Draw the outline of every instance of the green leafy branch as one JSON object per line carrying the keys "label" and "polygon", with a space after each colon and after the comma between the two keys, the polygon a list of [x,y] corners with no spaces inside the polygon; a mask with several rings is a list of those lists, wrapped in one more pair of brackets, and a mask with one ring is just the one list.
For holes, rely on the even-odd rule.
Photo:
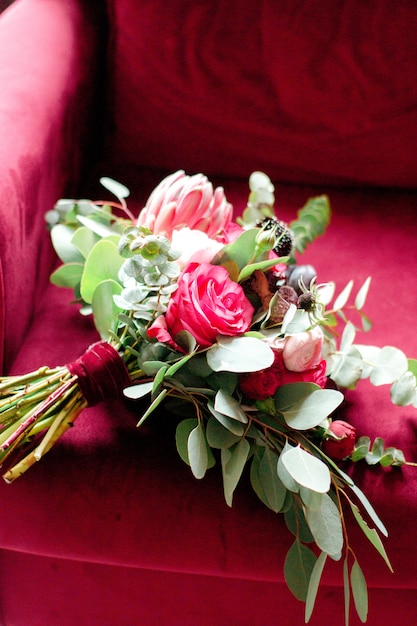
{"label": "green leafy branch", "polygon": [[330,222],[331,212],[329,198],[325,195],[310,198],[304,206],[297,212],[297,218],[289,224],[295,238],[294,247],[299,254],[303,253],[308,245],[314,241],[318,237],[324,234]]}

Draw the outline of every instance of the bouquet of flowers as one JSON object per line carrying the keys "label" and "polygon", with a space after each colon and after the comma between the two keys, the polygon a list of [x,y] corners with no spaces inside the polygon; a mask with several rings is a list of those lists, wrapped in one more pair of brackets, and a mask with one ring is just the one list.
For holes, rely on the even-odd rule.
{"label": "bouquet of flowers", "polygon": [[416,363],[396,348],[367,346],[355,343],[359,323],[352,322],[352,309],[365,332],[371,325],[363,310],[371,279],[355,290],[353,307],[347,304],[354,288],[353,280],[336,294],[334,283],[318,284],[314,267],[296,262],[309,243],[324,233],[331,215],[327,196],[311,198],[288,225],[275,214],[274,186],[261,171],[251,174],[249,199],[242,217],[233,222],[233,211],[222,188],[215,189],[203,174],[188,176],[181,170],[161,181],[136,219],[125,203],[130,190],[110,178],[101,179],[103,186],[117,197],[115,202],[61,200],[46,216],[54,246],[63,263],[51,276],[52,283],[72,289],[83,314],[91,314],[100,337],[76,362],[57,368],[44,367],[22,376],[0,378],[0,460],[5,468],[4,479],[11,483],[45,455],[86,407],[122,394],[131,400],[144,399],[148,404],[138,423],[139,427],[158,406],[180,415],[176,431],[176,448],[197,479],[202,479],[209,468],[220,462],[226,503],[232,507],[233,494],[247,466],[252,487],[263,504],[274,512],[282,512],[294,541],[286,557],[284,574],[291,592],[305,603],[306,623],[310,619],[326,558],[343,561],[347,624],[351,593],[360,620],[367,620],[367,587],[361,568],[348,542],[344,508],[350,509],[359,527],[391,569],[381,538],[388,533],[366,496],[341,467],[340,461],[347,459],[385,466],[407,464],[401,450],[386,448],[382,438],[356,437],[355,427],[336,417],[346,389],[354,389],[362,377],[376,385],[389,384],[392,402],[417,406]]}

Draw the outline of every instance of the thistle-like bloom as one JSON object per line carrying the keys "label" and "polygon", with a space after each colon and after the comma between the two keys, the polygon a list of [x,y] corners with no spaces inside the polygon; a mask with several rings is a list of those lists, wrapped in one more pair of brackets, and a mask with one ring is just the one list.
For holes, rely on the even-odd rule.
{"label": "thistle-like bloom", "polygon": [[147,227],[155,234],[162,234],[170,239],[173,231],[184,227],[205,232],[210,238],[214,238],[228,227],[232,219],[233,213],[233,207],[227,200],[222,187],[213,188],[212,183],[202,174],[189,176],[180,170],[165,178],[152,192],[138,218],[137,225]]}

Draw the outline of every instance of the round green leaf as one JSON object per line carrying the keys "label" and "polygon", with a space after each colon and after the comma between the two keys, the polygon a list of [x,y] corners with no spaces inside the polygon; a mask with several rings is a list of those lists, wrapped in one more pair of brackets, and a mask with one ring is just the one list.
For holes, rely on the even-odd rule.
{"label": "round green leaf", "polygon": [[391,387],[391,399],[394,404],[401,406],[412,404],[416,401],[416,377],[410,371],[406,371]]}
{"label": "round green leaf", "polygon": [[84,268],[84,265],[81,263],[68,263],[61,266],[56,270],[52,274],[50,278],[51,282],[58,287],[69,288],[73,289],[80,283]]}
{"label": "round green leaf", "polygon": [[339,406],[343,400],[343,394],[337,390],[327,389],[320,389],[315,385],[311,383],[293,383],[279,388],[274,397],[276,409],[282,413],[287,424],[292,428],[299,430],[306,430],[316,426]]}
{"label": "round green leaf", "polygon": [[113,299],[113,295],[120,295],[122,289],[121,285],[113,280],[105,280],[97,285],[92,298],[92,307],[95,327],[99,333],[102,340],[106,341],[109,337],[109,331],[113,330],[119,311]]}
{"label": "round green leaf", "polygon": [[370,379],[371,383],[376,386],[393,383],[395,381],[408,370],[408,363],[407,358],[403,352],[395,347],[385,346],[380,350],[377,361],[374,366],[371,372]]}
{"label": "round green leaf", "polygon": [[320,493],[327,493],[330,488],[331,479],[329,469],[325,463],[299,446],[293,447],[290,446],[281,453],[280,459],[283,465],[289,474],[294,480],[299,485]]}
{"label": "round green leaf", "polygon": [[274,360],[274,354],[270,347],[263,341],[253,337],[237,336],[239,337],[231,337],[219,336],[216,343],[207,351],[207,361],[210,367],[214,371],[226,371],[240,373],[258,371],[271,366]]}
{"label": "round green leaf", "polygon": [[84,301],[88,303],[92,302],[94,292],[98,284],[106,280],[118,281],[118,273],[124,261],[118,252],[118,248],[112,241],[104,240],[100,240],[92,249],[87,258],[83,275],[81,282],[81,295]]}

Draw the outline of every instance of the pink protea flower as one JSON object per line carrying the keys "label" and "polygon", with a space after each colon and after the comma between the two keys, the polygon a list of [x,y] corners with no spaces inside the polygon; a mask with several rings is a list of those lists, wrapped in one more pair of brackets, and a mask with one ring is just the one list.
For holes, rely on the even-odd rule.
{"label": "pink protea flower", "polygon": [[174,229],[178,230],[183,227],[203,231],[211,238],[227,229],[232,219],[233,213],[233,206],[227,201],[222,187],[213,188],[212,183],[202,173],[191,176],[186,175],[182,169],[165,178],[152,192],[138,218],[137,225],[147,227],[155,234],[162,234],[170,239]]}

